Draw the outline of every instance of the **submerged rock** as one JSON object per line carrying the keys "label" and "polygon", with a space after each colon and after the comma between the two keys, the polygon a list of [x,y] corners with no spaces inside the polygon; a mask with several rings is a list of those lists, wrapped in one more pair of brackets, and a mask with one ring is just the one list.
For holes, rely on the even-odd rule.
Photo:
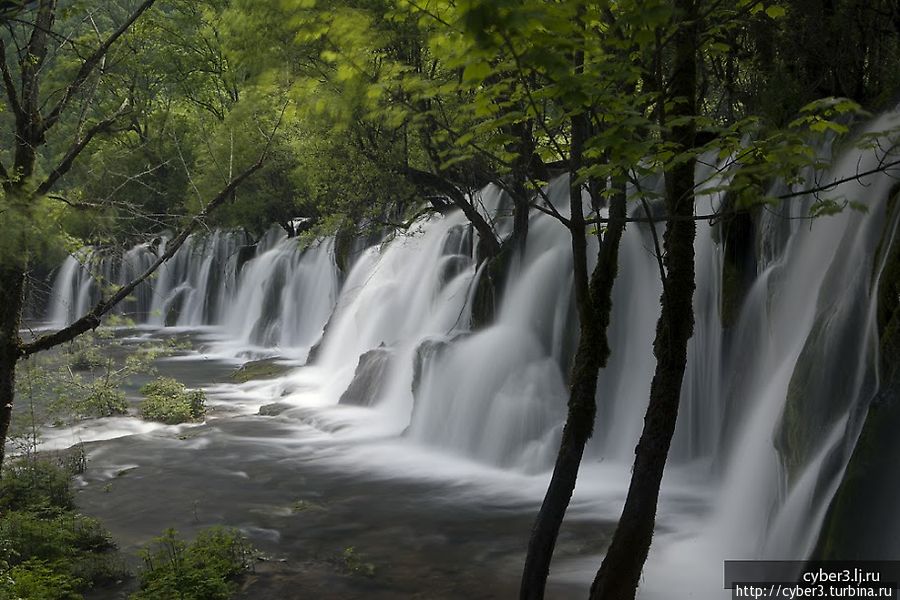
{"label": "submerged rock", "polygon": [[364,406],[372,406],[380,396],[383,390],[388,368],[393,352],[382,345],[361,355],[355,371],[353,379],[345,392],[340,397],[338,404]]}

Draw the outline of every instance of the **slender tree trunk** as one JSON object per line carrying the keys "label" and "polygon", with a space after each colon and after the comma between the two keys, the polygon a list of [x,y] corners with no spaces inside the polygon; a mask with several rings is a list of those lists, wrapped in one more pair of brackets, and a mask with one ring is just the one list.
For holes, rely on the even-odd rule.
{"label": "slender tree trunk", "polygon": [[[591,600],[632,600],[635,596],[640,576],[651,545],[661,481],[677,420],[681,388],[686,362],[688,341],[693,334],[694,252],[695,223],[691,220],[669,220],[664,240],[666,273],[654,349],[657,362],[642,434],[636,450],[632,477],[623,512],[604,560],[592,585],[590,596]],[[672,117],[693,117],[696,113],[696,59],[697,37],[696,8],[692,0],[677,0],[676,5],[680,20],[675,39],[675,61],[670,95],[678,101],[673,103]],[[666,204],[669,215],[690,216],[693,212],[694,159],[679,164],[666,173]],[[691,120],[672,129],[672,139],[684,151],[694,147],[696,132]]]}
{"label": "slender tree trunk", "polygon": [[516,246],[517,251],[523,254],[526,248],[530,213],[530,199],[526,185],[528,171],[533,160],[535,149],[532,132],[531,123],[518,123],[510,126],[508,133],[516,140],[508,146],[507,150],[514,154],[516,158],[513,162],[509,190],[513,200],[513,229],[512,238]]}
{"label": "slender tree trunk", "polygon": [[5,444],[11,421],[15,389],[15,371],[17,362],[21,355],[21,341],[19,335],[21,314],[24,302],[24,271],[17,265],[0,265],[0,475],[2,475],[2,467],[5,456]]}
{"label": "slender tree trunk", "polygon": [[610,352],[607,335],[612,304],[611,293],[617,272],[619,243],[624,229],[625,203],[624,192],[613,198],[611,216],[620,218],[611,222],[602,243],[597,265],[589,279],[587,274],[586,231],[581,204],[581,185],[576,183],[576,173],[582,162],[582,148],[587,132],[587,119],[583,117],[573,117],[573,129],[571,146],[570,201],[572,212],[572,241],[575,264],[575,289],[580,325],[580,336],[571,377],[568,413],[557,458],[547,491],[534,525],[529,543],[520,590],[520,600],[538,600],[543,598],[555,544],[576,483],[579,468],[587,442],[592,434],[596,411],[595,395],[599,370],[606,365]]}

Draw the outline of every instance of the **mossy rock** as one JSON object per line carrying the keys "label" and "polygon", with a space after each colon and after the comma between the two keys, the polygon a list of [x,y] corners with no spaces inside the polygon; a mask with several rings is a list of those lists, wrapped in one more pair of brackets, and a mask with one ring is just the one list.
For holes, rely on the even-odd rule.
{"label": "mossy rock", "polygon": [[[825,273],[819,297],[809,299],[818,303],[813,325],[795,365],[789,385],[781,422],[775,436],[775,445],[787,470],[789,484],[794,484],[802,469],[819,449],[824,435],[845,415],[859,394],[876,393],[874,367],[860,373],[857,360],[848,360],[848,351],[861,348],[864,343],[870,303],[866,289],[870,277],[867,269],[846,269],[839,260]],[[849,253],[856,237],[848,234],[838,241],[837,254]],[[776,296],[771,302],[780,302]]]}
{"label": "mossy rock", "polygon": [[230,374],[229,379],[234,382],[239,383],[244,383],[253,380],[271,379],[279,377],[290,371],[292,367],[278,362],[274,359],[265,359],[261,360],[247,362]]}
{"label": "mossy rock", "polygon": [[[724,243],[724,252],[721,317],[723,326],[727,328],[735,324],[746,296],[755,279],[757,271],[756,257],[754,253],[755,226],[754,221],[749,211],[742,210],[729,217],[724,218],[719,227],[714,232],[717,243]],[[733,208],[736,200],[733,195],[728,195],[723,212]]]}
{"label": "mossy rock", "polygon": [[334,253],[336,265],[344,275],[347,275],[352,265],[352,254],[355,240],[357,235],[354,230],[345,227],[340,229],[335,236]]}

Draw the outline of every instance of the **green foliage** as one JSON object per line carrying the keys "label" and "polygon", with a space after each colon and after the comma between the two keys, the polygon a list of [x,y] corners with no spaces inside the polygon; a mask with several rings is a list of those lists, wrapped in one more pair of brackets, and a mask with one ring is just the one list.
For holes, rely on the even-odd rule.
{"label": "green foliage", "polygon": [[201,390],[187,390],[183,384],[171,378],[159,378],[141,387],[141,392],[145,397],[139,407],[140,416],[147,420],[159,421],[168,424],[175,424],[200,420],[205,414],[205,393]]}
{"label": "green foliage", "polygon": [[69,481],[70,474],[59,467],[47,461],[39,460],[24,460],[14,462],[4,468],[3,476],[0,480],[0,507],[6,510],[14,511],[52,509],[68,510],[74,508],[74,500]]}
{"label": "green foliage", "polygon": [[79,600],[84,597],[78,591],[84,587],[83,581],[60,570],[58,565],[54,565],[41,560],[31,559],[10,569],[0,579],[0,600]]}
{"label": "green foliage", "polygon": [[25,437],[25,444],[36,445],[37,428],[46,423],[65,424],[84,419],[105,417],[128,414],[128,403],[121,385],[131,377],[154,373],[153,361],[176,350],[174,341],[163,344],[155,343],[138,346],[127,345],[113,336],[111,329],[102,328],[92,333],[85,334],[65,346],[32,358],[20,366],[17,381],[17,395],[28,403],[20,403],[14,421],[13,437]]}
{"label": "green foliage", "polygon": [[47,461],[21,460],[7,466],[0,481],[0,600],[81,598],[81,592],[91,587],[119,581],[128,575],[108,531],[95,519],[74,512],[70,484],[70,472]]}
{"label": "green foliage", "polygon": [[175,597],[184,600],[226,600],[234,592],[236,580],[252,568],[253,550],[238,531],[221,528],[211,528],[201,532],[193,543],[188,543],[179,538],[175,530],[169,529],[160,537],[154,539],[153,543],[142,551],[144,567],[140,574],[140,591],[131,596],[131,600],[168,600]]}
{"label": "green foliage", "polygon": [[8,541],[21,557],[37,557],[44,560],[72,559],[85,552],[104,552],[115,547],[108,533],[96,519],[67,511],[43,510],[42,512],[20,511],[10,511],[0,521],[0,537]]}

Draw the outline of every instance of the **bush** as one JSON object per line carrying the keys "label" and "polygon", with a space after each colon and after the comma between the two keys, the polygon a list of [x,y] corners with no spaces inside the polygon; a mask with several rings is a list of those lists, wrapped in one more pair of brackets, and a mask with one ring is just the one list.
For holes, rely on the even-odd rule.
{"label": "bush", "polygon": [[[107,550],[113,545],[109,536],[96,520],[73,513],[61,512],[54,514],[49,509],[41,514],[33,512],[13,511],[6,513],[0,521],[0,537],[8,541],[22,560],[33,558],[52,560],[75,556],[80,551]],[[10,562],[14,564],[18,561],[14,557]]]}
{"label": "bush", "polygon": [[96,418],[127,414],[128,405],[125,393],[115,385],[99,379],[91,384],[86,395],[75,399],[70,402],[70,409],[77,418]]}
{"label": "bush", "polygon": [[102,353],[97,346],[83,345],[73,351],[69,360],[69,364],[73,371],[92,371],[106,364],[108,360]]}
{"label": "bush", "polygon": [[22,461],[8,466],[0,483],[0,600],[24,599],[47,600],[65,600],[82,597],[78,592],[88,587],[118,581],[129,575],[117,553],[113,552],[115,546],[109,533],[97,520],[74,512],[68,471],[60,466],[44,461]]}
{"label": "bush", "polygon": [[168,424],[175,424],[202,419],[205,414],[205,393],[201,390],[187,390],[183,384],[171,378],[159,378],[142,387],[141,392],[145,397],[141,403],[139,409],[142,418],[147,420],[158,421]]}
{"label": "bush", "polygon": [[167,600],[174,597],[183,600],[227,600],[235,590],[237,579],[252,567],[252,550],[238,531],[216,527],[202,531],[193,543],[189,544],[178,538],[176,530],[169,529],[141,552],[145,567],[140,574],[140,590],[131,596],[131,600]]}
{"label": "bush", "polygon": [[40,560],[30,560],[14,567],[0,576],[0,600],[82,600],[82,596],[77,590],[84,588],[84,582],[62,571],[57,567]]}
{"label": "bush", "polygon": [[39,510],[49,508],[64,509],[68,510],[74,508],[74,497],[71,490],[68,473],[57,465],[44,461],[33,461],[27,460],[11,464],[4,470],[2,480],[0,480],[0,508],[13,511],[20,510]]}

